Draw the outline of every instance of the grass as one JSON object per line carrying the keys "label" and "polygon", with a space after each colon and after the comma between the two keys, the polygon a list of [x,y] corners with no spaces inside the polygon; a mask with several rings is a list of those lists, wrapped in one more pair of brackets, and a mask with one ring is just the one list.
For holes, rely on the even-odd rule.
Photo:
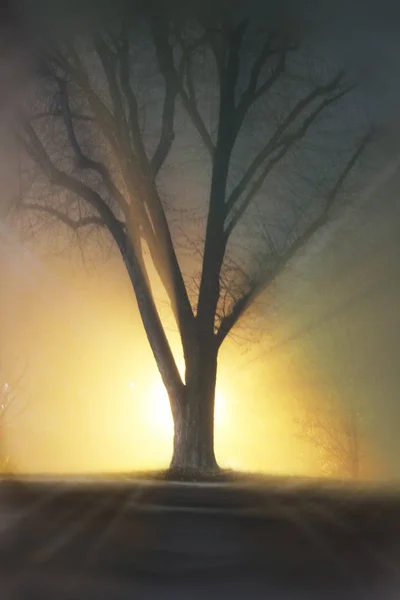
{"label": "grass", "polygon": [[188,482],[217,483],[222,483],[234,481],[240,479],[240,474],[230,470],[223,470],[225,469],[215,470],[201,469],[187,468],[183,469],[179,468],[170,468],[154,474],[153,478],[157,480],[167,481]]}
{"label": "grass", "polygon": [[141,471],[135,472],[115,474],[109,474],[111,478],[122,476],[129,479],[135,480],[163,481],[168,482],[196,483],[221,483],[239,481],[246,478],[246,474],[227,469],[214,470],[187,468],[183,469],[179,468],[168,468],[166,469]]}
{"label": "grass", "polygon": [[[215,470],[188,468],[183,469],[179,468],[167,468],[167,469],[126,473],[120,474],[130,479],[188,483],[239,483],[274,484],[288,481],[295,482],[295,481],[313,483],[320,481],[318,478],[310,477],[299,477],[287,475],[270,475],[263,473],[259,473],[239,471],[231,469],[223,469]],[[331,480],[323,480],[326,482]]]}

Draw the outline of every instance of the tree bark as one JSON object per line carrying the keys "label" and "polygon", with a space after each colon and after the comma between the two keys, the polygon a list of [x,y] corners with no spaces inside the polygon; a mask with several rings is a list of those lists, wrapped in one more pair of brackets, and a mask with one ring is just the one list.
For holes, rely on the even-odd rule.
{"label": "tree bark", "polygon": [[197,470],[218,471],[214,450],[214,419],[215,393],[217,366],[217,350],[208,348],[208,352],[201,352],[201,358],[197,357],[186,366],[186,381],[184,401],[179,407],[171,401],[171,406],[176,405],[173,411],[174,429],[173,455],[170,468],[190,471]]}

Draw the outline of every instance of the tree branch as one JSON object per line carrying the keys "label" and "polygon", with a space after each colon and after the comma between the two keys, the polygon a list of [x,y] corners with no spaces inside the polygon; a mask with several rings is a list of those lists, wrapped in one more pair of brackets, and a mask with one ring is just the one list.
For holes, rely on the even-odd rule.
{"label": "tree branch", "polygon": [[[293,46],[289,46],[279,51],[271,48],[271,41],[268,37],[265,41],[258,55],[253,64],[250,75],[248,85],[239,102],[237,110],[237,127],[240,128],[251,106],[271,88],[285,70],[286,66],[286,60],[288,52],[296,48]],[[279,52],[279,58],[276,66],[269,77],[259,87],[259,81],[262,70],[268,59]]]}
{"label": "tree branch", "polygon": [[93,170],[99,174],[107,190],[118,204],[125,215],[128,213],[128,206],[124,197],[113,181],[110,173],[104,163],[92,159],[84,153],[79,143],[75,130],[70,107],[67,86],[67,82],[59,78],[55,78],[59,86],[61,103],[63,111],[63,115],[69,141],[77,159],[78,166],[83,169],[89,169]]}
{"label": "tree branch", "polygon": [[[83,90],[87,97],[91,109],[96,116],[101,128],[107,139],[114,149],[116,144],[115,136],[113,132],[113,127],[115,120],[111,112],[107,106],[94,91],[92,87],[88,76],[80,58],[74,47],[70,45],[69,52],[73,58],[74,65],[61,53],[56,49],[52,48],[52,54],[57,65],[63,70],[65,74],[70,76],[73,81]],[[53,72],[49,73],[53,78]]]}
{"label": "tree branch", "polygon": [[239,108],[243,105],[248,106],[252,100],[257,89],[262,69],[266,63],[267,59],[273,54],[270,38],[267,38],[264,42],[260,51],[254,62],[250,73],[249,82],[247,87],[243,95],[239,104]]}
{"label": "tree branch", "polygon": [[185,109],[202,140],[211,157],[214,155],[214,145],[210,134],[207,129],[199,111],[196,100],[186,92],[182,79],[177,71],[174,60],[173,49],[165,34],[162,31],[164,26],[157,22],[153,22],[153,26],[152,31],[154,44],[157,51],[160,55],[163,55],[164,67],[167,71],[166,74],[171,83],[174,82],[180,96]]}
{"label": "tree branch", "polygon": [[24,210],[32,210],[32,211],[45,213],[55,218],[66,225],[74,231],[89,226],[94,225],[102,227],[106,227],[104,222],[99,216],[89,216],[78,219],[72,219],[62,212],[53,207],[32,203],[28,203],[24,202],[18,207]]}
{"label": "tree branch", "polygon": [[[178,263],[164,210],[158,194],[153,184],[146,176],[146,168],[143,172],[138,168],[128,140],[124,133],[123,140],[125,148],[125,158],[121,155],[120,148],[116,149],[121,163],[124,176],[131,198],[130,206],[117,189],[110,188],[111,180],[104,166],[84,156],[75,135],[72,120],[69,116],[67,100],[66,96],[66,114],[70,141],[80,160],[84,159],[88,168],[95,169],[103,175],[104,181],[113,194],[118,193],[117,200],[123,208],[127,223],[138,257],[140,244],[138,222],[140,223],[154,263],[171,301],[172,308],[178,323],[185,352],[189,352],[189,347],[192,338],[190,332],[192,326],[193,314],[180,268]],[[106,48],[101,41],[96,40],[97,52],[101,52],[103,65],[107,73],[112,101],[117,103],[114,107],[115,115],[122,109],[120,105],[121,99],[120,92],[114,88],[117,84],[114,73],[110,69],[112,57],[112,51]],[[130,91],[128,62],[125,64],[128,49],[126,46],[120,49],[120,66],[122,73],[125,92],[131,100]],[[119,127],[123,126],[124,120],[121,116]],[[126,156],[132,159],[126,164]],[[134,132],[137,124],[132,122]],[[130,110],[135,110],[133,105]],[[134,120],[136,115],[131,115]]]}
{"label": "tree branch", "polygon": [[175,66],[173,60],[173,55],[170,49],[164,30],[154,24],[154,38],[157,38],[156,51],[158,65],[165,82],[165,91],[162,116],[162,130],[159,142],[155,152],[150,162],[151,174],[154,179],[163,165],[171,149],[173,141],[175,137],[174,127],[176,98],[178,93],[177,79],[181,79],[174,76]]}
{"label": "tree branch", "polygon": [[237,134],[235,126],[236,110],[235,97],[240,68],[240,51],[248,22],[244,21],[237,25],[227,36],[227,53],[226,64],[221,74],[219,110],[217,141],[213,160],[209,206],[207,219],[203,261],[198,300],[198,307],[197,316],[201,329],[209,335],[213,335],[215,327],[215,317],[220,291],[220,275],[225,253],[227,239],[224,235],[224,224],[226,216],[226,209],[225,198],[231,157]]}
{"label": "tree branch", "polygon": [[[36,113],[28,118],[33,122],[43,119],[50,118],[57,118],[63,116],[63,111],[59,109],[56,109],[52,111],[45,111]],[[71,111],[71,118],[78,121],[89,122],[93,122],[94,120],[92,116],[78,113]]]}
{"label": "tree branch", "polygon": [[21,117],[22,124],[25,131],[28,136],[29,142],[22,137],[18,138],[31,157],[41,168],[47,176],[51,183],[67,189],[86,201],[88,205],[95,209],[110,230],[112,234],[118,236],[125,235],[122,223],[117,219],[109,206],[98,193],[80,180],[76,179],[67,173],[57,168],[51,160],[31,123],[26,119]]}
{"label": "tree branch", "polygon": [[[93,160],[83,153],[75,132],[69,101],[66,82],[60,77],[55,77],[50,70],[47,74],[54,78],[59,85],[62,110],[69,140],[77,158],[78,165],[82,168],[91,169],[99,173],[107,190],[117,201],[124,215],[143,273],[146,274],[141,243],[142,230],[143,230],[153,258],[158,246],[158,241],[147,214],[134,195],[130,192],[132,203],[128,204],[124,197],[112,180],[111,175],[103,163]],[[77,79],[75,78],[76,83],[82,87],[88,99],[90,105],[106,137],[120,161],[126,184],[131,191],[137,187],[137,173],[135,158],[132,154],[130,146],[126,137],[123,151],[118,139],[113,136],[112,126],[118,127],[111,111],[105,106],[92,89],[78,55],[75,55],[75,61],[81,70]],[[108,71],[110,67],[108,63],[109,57],[106,50],[101,50],[106,53],[102,58]],[[130,158],[128,170],[126,166],[126,157]],[[114,75],[110,75],[112,80],[116,85]],[[117,92],[116,99],[117,103],[120,97]],[[159,277],[164,281],[162,272]],[[76,71],[72,70],[72,74],[76,75]],[[132,220],[131,212],[135,213]],[[118,107],[114,106],[116,113]],[[108,84],[112,86],[112,81]]]}
{"label": "tree branch", "polygon": [[103,38],[99,35],[93,35],[93,45],[102,65],[113,106],[113,116],[119,138],[124,144],[125,150],[130,149],[130,142],[122,95],[117,81],[118,59],[118,55],[111,49]]}
{"label": "tree branch", "polygon": [[348,90],[343,90],[335,95],[327,98],[318,105],[304,121],[300,127],[294,132],[283,137],[280,141],[280,149],[277,153],[271,160],[267,162],[258,178],[254,181],[247,194],[240,205],[233,212],[230,220],[225,230],[225,234],[228,238],[240,220],[253,199],[261,188],[267,177],[277,163],[285,156],[295,143],[301,140],[318,117],[322,113],[324,109],[336,102],[346,94]]}
{"label": "tree branch", "polygon": [[[227,202],[227,215],[230,213],[253,178],[258,170],[268,158],[282,143],[286,143],[286,140],[281,139],[285,133],[296,120],[317,98],[331,93],[336,89],[343,78],[343,73],[339,72],[328,84],[316,87],[297,103],[280,126],[276,130],[271,138],[250,164],[245,173],[235,188],[233,189]],[[330,98],[324,101],[321,109],[317,109],[312,113],[313,117],[310,123],[311,114],[306,120],[308,127],[326,105],[332,103],[350,90],[346,88],[331,100]],[[288,134],[287,138],[291,139],[291,134]]]}
{"label": "tree branch", "polygon": [[245,114],[253,104],[269,90],[278,79],[284,72],[286,67],[286,62],[288,50],[284,49],[286,50],[281,51],[280,57],[277,64],[275,68],[269,77],[265,80],[263,84],[258,87],[251,95],[249,92],[248,96],[243,96],[241,103],[239,106],[239,116],[241,111]]}
{"label": "tree branch", "polygon": [[51,160],[31,123],[24,119],[22,123],[29,138],[29,144],[25,139],[21,139],[22,144],[47,175],[51,183],[70,191],[84,200],[90,206],[95,209],[109,230],[117,245],[128,271],[136,296],[140,313],[146,330],[150,345],[157,362],[164,384],[169,393],[179,402],[183,402],[184,394],[184,386],[156,307],[146,275],[143,270],[139,258],[126,233],[124,225],[117,219],[109,206],[95,190],[63,171],[57,168]]}
{"label": "tree branch", "polygon": [[[120,74],[121,87],[128,102],[129,120],[135,147],[141,167],[137,168],[125,133],[123,137],[126,153],[132,159],[129,168],[123,166],[124,175],[132,199],[131,208],[133,212],[133,222],[137,216],[142,224],[145,239],[149,245],[149,249],[156,268],[170,299],[172,308],[178,324],[185,354],[189,352],[192,338],[191,331],[194,317],[174,248],[168,224],[160,197],[152,182],[148,180],[147,174],[149,166],[138,124],[136,99],[129,81],[129,47],[127,43],[126,32],[124,32],[124,40],[119,48]],[[96,40],[97,51],[100,55],[106,74],[114,107],[114,114],[118,115],[122,111],[121,96],[117,88],[118,84],[111,66],[114,56],[102,41]],[[168,67],[168,48],[164,45],[159,49],[165,52],[167,59],[159,57],[165,70],[165,77],[169,78]],[[128,228],[132,227],[131,219],[128,210],[127,217]],[[121,117],[120,126],[126,129],[125,118]],[[169,111],[171,106],[166,106]],[[126,164],[122,159],[121,164]],[[132,180],[132,170],[134,175]]]}
{"label": "tree branch", "polygon": [[136,97],[130,81],[129,57],[130,53],[130,49],[128,36],[128,32],[124,27],[118,55],[119,59],[119,72],[120,84],[127,103],[128,111],[128,121],[134,148],[141,164],[147,169],[149,164],[140,129],[138,105]]}
{"label": "tree branch", "polygon": [[231,312],[222,322],[216,337],[220,346],[232,328],[248,308],[265,288],[269,285],[278,277],[298,251],[307,245],[310,240],[319,229],[328,222],[333,205],[344,182],[365,150],[372,138],[373,132],[369,131],[363,138],[341,172],[335,183],[326,196],[326,201],[322,212],[298,238],[293,243],[285,254],[265,276],[261,281],[254,281],[247,293],[243,295],[233,308]]}
{"label": "tree branch", "polygon": [[[124,158],[121,146],[115,134],[115,118],[110,110],[93,89],[88,76],[80,58],[73,45],[69,45],[69,53],[73,61],[73,63],[55,48],[51,48],[51,55],[56,65],[64,72],[66,77],[74,82],[84,93],[95,118],[94,119],[99,126],[102,133],[112,149],[120,160]],[[52,69],[46,68],[46,75],[54,79],[54,75]],[[124,164],[123,159],[121,164]]]}
{"label": "tree branch", "polygon": [[[153,261],[170,299],[172,308],[179,327],[184,353],[189,353],[192,342],[192,331],[194,316],[175,251],[168,223],[162,202],[154,183],[154,176],[164,161],[169,151],[168,142],[166,145],[166,136],[173,124],[177,91],[175,78],[173,74],[174,64],[171,60],[169,43],[163,38],[163,31],[159,32],[157,24],[153,24],[153,37],[158,40],[159,45],[156,49],[161,68],[166,82],[166,96],[164,104],[164,116],[163,130],[158,150],[153,158],[152,165],[149,164],[141,137],[137,115],[137,103],[129,79],[129,64],[128,60],[129,48],[126,30],[123,36],[124,40],[120,46],[120,74],[121,86],[127,99],[131,131],[136,142],[136,149],[140,159],[142,169],[136,169],[134,165],[128,169],[124,167],[124,176],[131,194],[135,194],[132,200],[132,207],[135,207],[143,224],[144,237],[148,242]],[[132,180],[132,167],[134,171],[134,176]]]}

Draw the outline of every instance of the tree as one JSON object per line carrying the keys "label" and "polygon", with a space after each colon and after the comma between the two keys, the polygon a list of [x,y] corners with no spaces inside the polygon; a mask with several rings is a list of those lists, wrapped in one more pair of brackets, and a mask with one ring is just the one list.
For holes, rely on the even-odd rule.
{"label": "tree", "polygon": [[[23,379],[23,372],[18,376],[11,379],[5,376],[5,371],[0,362],[0,436],[3,438],[5,428],[11,423],[13,410],[15,418],[15,409],[18,402],[17,401],[18,392],[21,388],[21,384]],[[12,469],[11,457],[10,457],[1,446],[0,459],[0,473],[9,473]],[[0,441],[0,445],[4,443],[2,439]]]}
{"label": "tree", "polygon": [[[10,385],[6,382],[1,384],[0,385],[0,432],[3,433],[6,422],[6,415],[8,408],[12,402],[11,395]],[[8,472],[10,463],[10,458],[8,454],[2,452],[0,456],[0,473]]]}
{"label": "tree", "polygon": [[303,405],[304,416],[296,420],[299,427],[299,437],[309,443],[318,451],[321,468],[325,476],[344,477],[356,480],[360,477],[360,472],[364,455],[364,437],[362,432],[360,415],[352,406],[344,410],[339,406],[331,403],[327,406],[320,402],[308,403]]}
{"label": "tree", "polygon": [[[222,343],[256,298],[269,287],[290,261],[329,220],[336,205],[343,200],[346,184],[372,136],[359,119],[340,142],[325,132],[346,118],[346,98],[351,97],[352,87],[338,66],[322,68],[315,74],[301,51],[301,33],[285,20],[252,21],[221,1],[201,10],[196,2],[186,11],[179,2],[151,2],[134,14],[123,4],[121,11],[74,36],[50,36],[42,53],[36,89],[21,111],[19,140],[31,162],[29,187],[18,208],[52,220],[57,219],[79,235],[96,227],[108,231],[120,253],[132,284],[146,334],[170,401],[174,424],[173,467],[218,469],[214,453],[214,405],[218,353]],[[195,273],[188,258],[178,252],[179,233],[173,218],[176,198],[168,176],[177,142],[189,132],[208,178],[209,190],[202,192],[206,213]],[[156,304],[149,275],[149,257],[153,263],[170,301],[181,340],[186,374],[181,377]],[[139,64],[145,54],[158,71],[143,102],[141,89],[150,70]],[[281,185],[288,171],[298,177],[295,192]],[[150,117],[146,112],[151,99],[156,105]],[[32,175],[32,164],[39,167],[42,175]],[[195,210],[187,198],[186,213]],[[154,101],[154,80],[159,91]],[[182,227],[189,229],[189,218]]]}

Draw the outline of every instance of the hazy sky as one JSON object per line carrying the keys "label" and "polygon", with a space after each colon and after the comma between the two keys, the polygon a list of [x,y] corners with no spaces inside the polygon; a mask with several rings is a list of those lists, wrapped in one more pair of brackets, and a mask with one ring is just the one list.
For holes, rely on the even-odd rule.
{"label": "hazy sky", "polygon": [[[239,345],[229,341],[221,356],[216,442],[220,463],[259,471],[300,472],[314,469],[315,456],[300,455],[294,419],[297,404],[310,394],[325,403],[327,389],[346,406],[355,404],[363,416],[371,454],[375,457],[383,476],[400,479],[400,468],[396,459],[400,452],[400,384],[398,358],[400,351],[400,270],[398,266],[400,221],[399,174],[371,198],[343,216],[326,243],[316,240],[282,277],[263,308],[263,335],[252,345],[252,332],[242,332],[247,341]],[[45,470],[106,470],[158,465],[168,461],[170,446],[170,423],[162,411],[166,403],[139,320],[133,295],[117,257],[93,270],[90,262],[84,269],[76,256],[44,257],[42,248],[34,253],[23,254],[11,231],[0,226],[0,349],[15,364],[27,361],[24,397],[28,407],[4,435],[20,469]],[[371,0],[352,4],[324,2],[325,25],[315,36],[327,56],[333,53],[362,84],[361,93],[368,94],[369,108],[386,126],[386,143],[391,152],[400,147],[399,107],[400,93],[400,10],[396,2]],[[5,127],[1,147],[1,172],[5,202],[14,183],[8,161],[9,138]],[[189,168],[176,185],[193,185],[194,172]]]}

